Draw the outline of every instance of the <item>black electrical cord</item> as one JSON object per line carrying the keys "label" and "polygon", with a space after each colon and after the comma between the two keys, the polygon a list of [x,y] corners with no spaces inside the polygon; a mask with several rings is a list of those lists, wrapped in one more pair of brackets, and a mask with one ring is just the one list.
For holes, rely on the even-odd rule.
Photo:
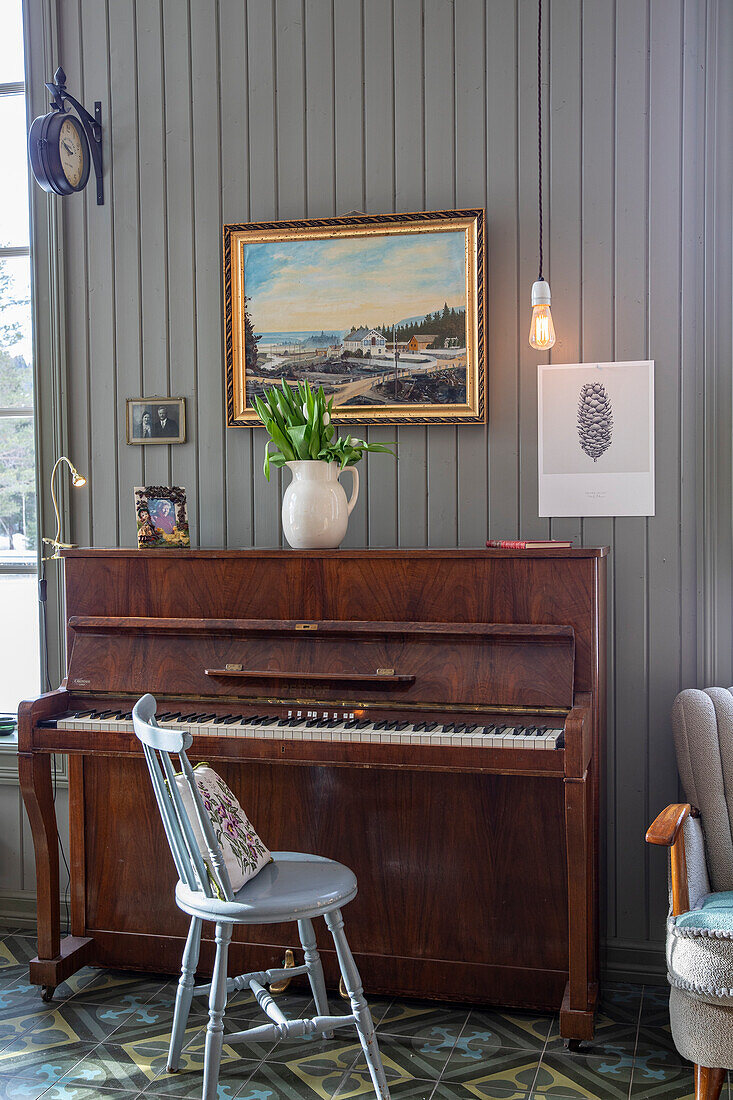
{"label": "black electrical cord", "polygon": [[537,67],[538,113],[538,203],[539,225],[539,266],[538,281],[543,281],[543,207],[542,184],[542,86],[541,82],[542,70],[542,0],[538,0]]}

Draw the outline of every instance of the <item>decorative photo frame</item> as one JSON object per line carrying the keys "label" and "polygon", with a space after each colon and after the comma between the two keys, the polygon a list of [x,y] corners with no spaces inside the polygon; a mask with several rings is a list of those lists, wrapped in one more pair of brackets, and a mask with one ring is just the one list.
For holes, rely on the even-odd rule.
{"label": "decorative photo frame", "polygon": [[165,444],[175,444],[185,442],[186,425],[185,420],[185,397],[152,397],[150,398],[131,398],[126,400],[126,443],[136,445]]}
{"label": "decorative photo frame", "polygon": [[477,209],[378,215],[353,214],[338,218],[224,225],[224,257],[227,412],[229,426],[257,423],[252,398],[276,383],[306,380],[333,397],[337,421],[364,424],[482,424],[486,417],[485,351],[486,343],[484,210]]}
{"label": "decorative photo frame", "polygon": [[190,547],[190,537],[187,510],[186,490],[182,487],[172,486],[145,486],[135,487],[134,492],[138,545],[138,549],[174,549]]}
{"label": "decorative photo frame", "polygon": [[654,409],[654,361],[631,361],[601,363],[543,364],[538,367],[538,437],[539,515],[545,517],[650,516],[655,514]]}

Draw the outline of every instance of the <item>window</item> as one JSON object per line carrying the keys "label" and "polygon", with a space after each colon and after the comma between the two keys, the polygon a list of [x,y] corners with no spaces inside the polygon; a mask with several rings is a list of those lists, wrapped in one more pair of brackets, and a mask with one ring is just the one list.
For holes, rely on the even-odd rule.
{"label": "window", "polygon": [[13,712],[21,699],[38,693],[40,686],[37,585],[37,528],[30,283],[29,189],[23,43],[22,0],[2,0],[0,7],[0,128],[3,133],[3,172],[0,178],[0,629],[0,712]]}

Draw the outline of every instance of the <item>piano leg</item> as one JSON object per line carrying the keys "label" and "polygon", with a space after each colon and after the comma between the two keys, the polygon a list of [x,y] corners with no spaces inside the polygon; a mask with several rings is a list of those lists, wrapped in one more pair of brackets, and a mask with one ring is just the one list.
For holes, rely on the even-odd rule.
{"label": "piano leg", "polygon": [[92,940],[88,938],[67,936],[62,941],[60,933],[60,909],[58,835],[51,775],[51,756],[47,753],[21,753],[18,757],[20,785],[31,828],[35,852],[37,896],[38,954],[29,964],[30,982],[43,987],[43,1000],[50,1000],[57,985],[86,963],[91,955]]}
{"label": "piano leg", "polygon": [[569,975],[560,1013],[560,1034],[572,1046],[583,1040],[593,1039],[595,1007],[597,998],[597,982],[595,974],[595,961],[592,955],[594,910],[592,904],[593,865],[588,848],[593,827],[591,801],[592,785],[588,773],[581,779],[568,778],[564,780],[568,885]]}

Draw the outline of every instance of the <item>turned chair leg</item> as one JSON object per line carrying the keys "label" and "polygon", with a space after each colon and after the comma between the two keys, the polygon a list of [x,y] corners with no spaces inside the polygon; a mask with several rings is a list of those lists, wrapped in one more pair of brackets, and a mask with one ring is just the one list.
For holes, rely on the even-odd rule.
{"label": "turned chair leg", "polygon": [[175,1073],[179,1070],[180,1057],[186,1025],[190,1011],[193,994],[195,975],[199,956],[202,922],[200,918],[192,917],[182,961],[181,974],[177,990],[173,1024],[166,1072]]}
{"label": "turned chair leg", "polygon": [[204,1073],[202,1100],[217,1100],[219,1071],[222,1051],[224,1026],[223,1021],[227,992],[227,967],[228,949],[232,934],[232,925],[227,923],[217,923],[215,931],[216,955],[209,1000],[209,1018],[205,1042]]}
{"label": "turned chair leg", "polygon": [[723,1069],[710,1068],[695,1064],[694,1068],[695,1084],[695,1100],[718,1100],[725,1080],[727,1071]]}
{"label": "turned chair leg", "polygon": [[[314,999],[317,1015],[329,1015],[329,1007],[322,964],[317,948],[315,934],[311,920],[307,919],[298,920],[299,935],[304,954],[304,961],[308,968],[308,975]],[[334,1037],[332,1031],[322,1035],[326,1039]]]}
{"label": "turned chair leg", "polygon": [[341,912],[337,909],[325,914],[325,920],[333,938],[345,987],[349,995],[353,1012],[356,1019],[356,1026],[374,1087],[379,1100],[389,1100],[390,1095],[370,1011],[363,995],[363,985],[344,931],[344,924]]}

